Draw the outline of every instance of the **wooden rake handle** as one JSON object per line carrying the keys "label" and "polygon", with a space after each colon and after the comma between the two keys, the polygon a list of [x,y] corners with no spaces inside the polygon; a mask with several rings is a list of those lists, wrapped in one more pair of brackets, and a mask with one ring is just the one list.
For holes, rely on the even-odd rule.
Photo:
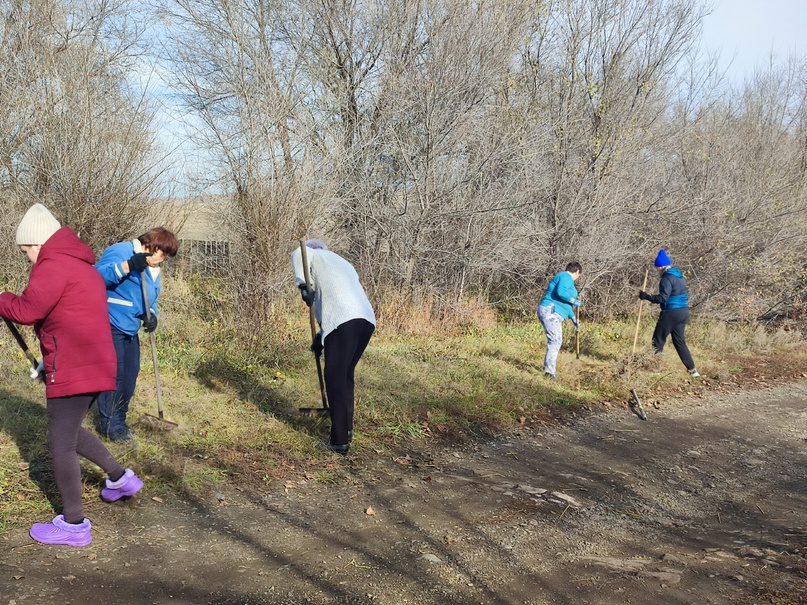
{"label": "wooden rake handle", "polygon": [[[156,344],[156,338],[153,330],[149,335],[153,367],[155,378],[155,382],[158,410],[158,416],[160,420],[164,420],[164,414],[158,358]],[[145,306],[145,312],[147,319],[151,319],[150,304],[147,291],[146,278],[146,270],[142,270],[140,275],[141,279],[142,292]]]}
{"label": "wooden rake handle", "polygon": [[[639,304],[637,316],[637,322],[633,342],[632,351],[632,355],[635,354],[636,349],[641,317],[642,309],[643,304],[644,300],[640,299]],[[642,290],[645,291],[648,278],[649,269],[646,269]]]}
{"label": "wooden rake handle", "polygon": [[[309,295],[312,293],[308,261],[305,243],[305,239],[301,238],[299,241],[306,289]],[[315,359],[321,395],[322,406],[324,410],[329,408],[328,404],[323,373],[320,356],[315,353]],[[309,306],[309,316],[312,344],[317,334],[317,326],[313,306]]]}

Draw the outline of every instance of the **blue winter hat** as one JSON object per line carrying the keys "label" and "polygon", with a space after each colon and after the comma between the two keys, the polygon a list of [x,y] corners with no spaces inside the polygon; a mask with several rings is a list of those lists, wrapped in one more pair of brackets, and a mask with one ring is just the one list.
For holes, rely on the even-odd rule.
{"label": "blue winter hat", "polygon": [[654,266],[657,268],[672,266],[672,262],[664,249],[661,249],[658,254],[654,262]]}

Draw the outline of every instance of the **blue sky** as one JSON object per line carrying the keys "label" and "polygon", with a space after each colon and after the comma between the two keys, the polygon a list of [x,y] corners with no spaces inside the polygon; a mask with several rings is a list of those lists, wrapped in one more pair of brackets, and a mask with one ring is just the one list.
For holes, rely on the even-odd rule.
{"label": "blue sky", "polygon": [[702,48],[709,51],[719,51],[721,56],[720,65],[725,68],[731,63],[729,73],[732,79],[738,81],[751,74],[756,66],[766,65],[771,52],[775,53],[776,63],[780,64],[793,53],[803,56],[807,53],[807,0],[711,0],[715,11],[704,21]]}

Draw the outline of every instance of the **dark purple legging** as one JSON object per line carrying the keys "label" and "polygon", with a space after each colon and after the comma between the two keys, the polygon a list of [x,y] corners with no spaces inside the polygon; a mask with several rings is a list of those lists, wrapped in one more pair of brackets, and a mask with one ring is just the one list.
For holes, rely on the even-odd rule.
{"label": "dark purple legging", "polygon": [[349,443],[349,433],[353,428],[354,406],[354,371],[374,331],[374,325],[363,319],[354,319],[340,325],[325,338],[324,346],[325,362],[324,374],[332,424],[330,438],[332,444],[343,445]]}
{"label": "dark purple legging", "polygon": [[120,478],[126,471],[110,453],[99,439],[91,432],[83,427],[82,423],[90,407],[97,397],[99,393],[91,393],[73,396],[47,399],[47,414],[48,424],[47,439],[53,463],[54,478],[62,500],[64,520],[70,523],[80,523],[84,518],[83,512],[81,471],[78,454],[96,464],[114,480]]}

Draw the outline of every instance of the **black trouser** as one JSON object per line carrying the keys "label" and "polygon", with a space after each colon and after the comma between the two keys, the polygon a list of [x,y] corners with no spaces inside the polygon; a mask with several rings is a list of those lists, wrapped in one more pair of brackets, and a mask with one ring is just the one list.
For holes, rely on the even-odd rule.
{"label": "black trouser", "polygon": [[671,333],[673,344],[682,362],[688,371],[694,370],[695,365],[685,339],[685,329],[690,317],[689,308],[680,308],[661,311],[660,315],[653,334],[652,343],[654,350],[658,353],[662,352],[667,338]]}
{"label": "black trouser", "polygon": [[82,423],[88,411],[98,394],[94,393],[65,397],[47,399],[48,443],[52,458],[54,478],[62,500],[64,520],[69,523],[79,523],[83,521],[82,490],[81,472],[78,454],[102,468],[113,480],[121,477],[125,470],[110,453],[96,435],[83,427]]}
{"label": "black trouser", "polygon": [[330,443],[337,445],[349,444],[348,432],[353,430],[354,404],[354,371],[375,329],[371,323],[363,319],[354,319],[340,325],[326,337],[324,344],[325,363],[324,374],[332,424],[331,428]]}

